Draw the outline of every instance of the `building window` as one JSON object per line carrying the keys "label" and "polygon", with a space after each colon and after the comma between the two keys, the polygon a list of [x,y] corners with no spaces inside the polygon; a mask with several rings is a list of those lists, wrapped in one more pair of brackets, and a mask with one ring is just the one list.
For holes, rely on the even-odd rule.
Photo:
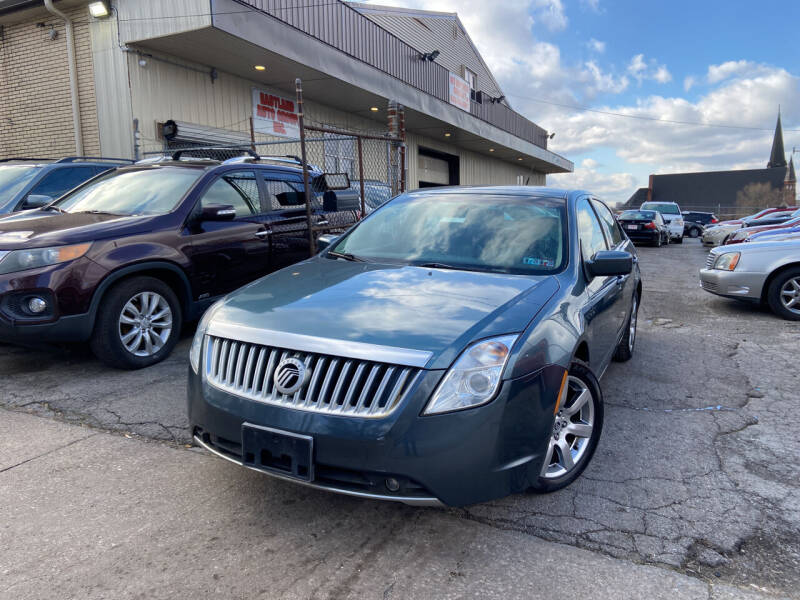
{"label": "building window", "polygon": [[477,90],[477,75],[472,71],[465,66],[463,70],[464,70],[464,78],[469,85],[471,90]]}

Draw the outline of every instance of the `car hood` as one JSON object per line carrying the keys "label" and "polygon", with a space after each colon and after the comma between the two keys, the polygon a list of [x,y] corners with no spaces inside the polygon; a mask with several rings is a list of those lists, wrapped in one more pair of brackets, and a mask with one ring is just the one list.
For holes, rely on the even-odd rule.
{"label": "car hood", "polygon": [[157,216],[126,216],[90,213],[60,213],[52,211],[33,210],[19,213],[0,219],[0,250],[9,250],[69,244],[127,235],[152,229],[152,222]]}
{"label": "car hood", "polygon": [[304,340],[316,347],[327,341],[329,354],[381,360],[378,356],[363,356],[370,348],[403,349],[429,355],[424,364],[429,368],[447,368],[469,342],[491,336],[522,331],[559,287],[553,276],[522,276],[355,262],[317,257],[282,270],[250,284],[230,295],[214,313],[209,326],[209,334],[292,348],[292,343],[283,340]]}

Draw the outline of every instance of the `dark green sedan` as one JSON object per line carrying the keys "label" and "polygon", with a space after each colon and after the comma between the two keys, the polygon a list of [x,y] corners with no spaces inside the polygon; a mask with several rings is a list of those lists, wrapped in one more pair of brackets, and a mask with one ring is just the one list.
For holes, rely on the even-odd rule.
{"label": "dark green sedan", "polygon": [[250,283],[210,308],[201,321],[191,347],[188,395],[189,417],[195,442],[226,460],[278,477],[343,494],[419,504],[466,505],[529,490],[547,492],[567,486],[586,468],[597,446],[603,423],[603,397],[598,380],[612,360],[628,361],[634,349],[641,284],[635,249],[606,206],[586,192],[534,187],[431,188],[407,193],[388,202],[339,238],[322,240],[326,246],[317,256]]}

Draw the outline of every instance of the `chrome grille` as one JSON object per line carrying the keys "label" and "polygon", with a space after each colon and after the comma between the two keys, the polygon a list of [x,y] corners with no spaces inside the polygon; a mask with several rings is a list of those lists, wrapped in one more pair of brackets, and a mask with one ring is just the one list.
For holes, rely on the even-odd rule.
{"label": "chrome grille", "polygon": [[709,252],[709,253],[706,260],[706,269],[712,269],[716,260],[718,256],[718,255],[712,252]]}
{"label": "chrome grille", "polygon": [[[421,370],[417,368],[297,351],[226,339],[208,335],[205,342],[204,367],[206,380],[213,386],[236,395],[264,403],[315,412],[361,417],[382,417],[391,413],[414,383]],[[278,364],[286,357],[293,357],[303,362],[310,375],[299,389],[291,395],[283,394],[276,389],[273,377]]]}

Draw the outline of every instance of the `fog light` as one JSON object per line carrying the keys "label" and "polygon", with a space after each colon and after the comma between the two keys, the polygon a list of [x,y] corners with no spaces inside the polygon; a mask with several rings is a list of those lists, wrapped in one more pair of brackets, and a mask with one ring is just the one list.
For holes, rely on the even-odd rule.
{"label": "fog light", "polygon": [[384,481],[386,486],[389,491],[394,492],[398,491],[400,487],[400,483],[394,478],[388,478]]}
{"label": "fog light", "polygon": [[29,311],[34,314],[39,314],[43,312],[47,309],[47,302],[40,297],[33,297],[28,300],[27,305]]}

